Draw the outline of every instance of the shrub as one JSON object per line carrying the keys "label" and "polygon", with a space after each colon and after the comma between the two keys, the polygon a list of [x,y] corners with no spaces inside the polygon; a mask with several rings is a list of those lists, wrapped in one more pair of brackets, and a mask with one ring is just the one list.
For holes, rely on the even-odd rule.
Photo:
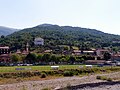
{"label": "shrub", "polygon": [[73,76],[73,72],[71,71],[64,71],[63,75],[66,76]]}
{"label": "shrub", "polygon": [[107,80],[107,77],[103,76],[101,76],[101,80]]}
{"label": "shrub", "polygon": [[16,81],[18,82],[22,82],[22,79],[21,78],[17,78]]}
{"label": "shrub", "polygon": [[112,79],[110,78],[108,78],[104,76],[97,76],[96,79],[103,80],[112,81]]}
{"label": "shrub", "polygon": [[44,73],[42,73],[41,76],[41,78],[46,78],[48,76]]}
{"label": "shrub", "polygon": [[13,76],[9,73],[3,73],[3,78],[12,78]]}
{"label": "shrub", "polygon": [[0,77],[3,78],[16,78],[20,77],[24,78],[28,77],[39,76],[41,75],[41,72],[34,72],[30,71],[32,72],[28,71],[26,72],[14,72],[10,73],[12,72],[6,73],[0,73]]}
{"label": "shrub", "polygon": [[43,88],[45,89],[41,89],[44,90],[52,90],[49,88]]}
{"label": "shrub", "polygon": [[34,71],[34,76],[38,76],[42,74],[38,71],[36,71],[35,73]]}
{"label": "shrub", "polygon": [[96,79],[105,80],[107,80],[107,77],[103,76],[97,76]]}
{"label": "shrub", "polygon": [[54,71],[48,71],[47,74],[50,75],[54,75]]}
{"label": "shrub", "polygon": [[109,78],[106,80],[111,82],[112,80],[112,78]]}
{"label": "shrub", "polygon": [[101,79],[101,76],[96,76],[96,79]]}

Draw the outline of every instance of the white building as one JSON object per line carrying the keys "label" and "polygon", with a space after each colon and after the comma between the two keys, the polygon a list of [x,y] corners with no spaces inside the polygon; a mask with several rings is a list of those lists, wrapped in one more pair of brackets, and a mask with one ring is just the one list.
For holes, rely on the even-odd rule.
{"label": "white building", "polygon": [[44,45],[44,39],[40,38],[35,38],[34,43],[36,45]]}

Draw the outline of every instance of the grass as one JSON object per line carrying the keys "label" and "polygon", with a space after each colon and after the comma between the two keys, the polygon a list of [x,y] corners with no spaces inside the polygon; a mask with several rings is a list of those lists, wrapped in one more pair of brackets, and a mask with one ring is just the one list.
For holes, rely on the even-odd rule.
{"label": "grass", "polygon": [[[38,76],[32,76],[34,77],[20,78],[22,77],[18,78],[0,78],[0,85],[4,84],[8,84],[17,83],[28,81],[36,81],[47,80],[59,78],[61,77],[53,76],[48,76],[45,78],[41,78]],[[35,84],[32,86],[37,86]]]}
{"label": "grass", "polygon": [[105,76],[97,76],[96,79],[109,81],[112,81],[112,78],[109,78]]}
{"label": "grass", "polygon": [[[90,74],[91,76],[91,74],[106,73],[120,71],[120,67],[96,67],[96,66],[91,68],[87,68],[83,67],[84,68],[79,68],[80,65],[59,65],[59,70],[51,70],[51,67],[49,66],[20,66],[4,67],[0,67],[0,84],[13,83],[26,81],[35,80],[46,80],[54,78],[63,77],[67,70],[67,74],[70,74],[71,71],[73,75],[82,75],[82,76]],[[46,73],[45,78],[41,78],[41,75],[43,74],[38,75],[40,73],[38,73],[36,77],[35,75],[34,77],[34,72],[37,72],[35,71],[45,73],[45,75]],[[17,68],[29,68],[27,69],[31,68],[31,70],[14,70]],[[95,78],[100,79],[104,80],[102,79],[104,79],[103,77],[99,77],[99,76]],[[110,81],[112,81],[111,78],[107,78],[106,80],[106,77],[105,80]],[[32,75],[33,75],[33,76],[29,76]],[[47,78],[46,76],[47,75]]]}
{"label": "grass", "polygon": [[[3,67],[0,67],[0,73],[6,73],[6,72],[21,72],[21,71],[51,71],[52,70],[50,65],[44,65],[44,66],[3,66]],[[56,65],[59,66],[59,70],[65,70],[65,69],[80,69],[80,67],[79,66],[85,66],[85,65]],[[117,71],[117,69],[120,70],[120,67],[96,67],[95,64],[94,67],[91,68],[101,69],[101,70],[106,70],[109,71],[110,70],[110,71]],[[24,68],[25,70],[16,70],[16,68]],[[82,69],[82,68],[81,68]],[[116,70],[115,70],[116,69]]]}
{"label": "grass", "polygon": [[[14,72],[27,71],[36,71],[34,70],[41,71],[50,71],[51,70],[51,66],[49,65],[50,66],[47,65],[45,66],[9,66],[11,67],[7,66],[8,67],[4,66],[6,67],[0,67],[0,73],[1,73],[4,72],[2,73],[7,72]],[[68,69],[78,69],[80,65],[59,65],[59,69],[61,70]],[[17,68],[24,68],[27,70],[14,70]]]}
{"label": "grass", "polygon": [[[10,72],[14,72],[27,71],[48,71],[52,70],[50,65],[47,65],[43,66],[8,66],[0,67],[0,73]],[[79,66],[85,66],[83,65],[59,65],[59,70],[70,69],[80,69]],[[95,67],[96,68],[100,68],[104,70],[105,69],[109,69],[110,68],[114,69],[118,68],[120,71],[120,67],[98,67],[94,66],[93,69]],[[26,70],[16,70],[16,68],[23,68]]]}

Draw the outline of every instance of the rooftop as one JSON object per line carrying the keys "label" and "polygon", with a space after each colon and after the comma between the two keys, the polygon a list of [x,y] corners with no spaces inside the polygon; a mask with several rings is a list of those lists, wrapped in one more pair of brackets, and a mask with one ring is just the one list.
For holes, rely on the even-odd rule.
{"label": "rooftop", "polygon": [[40,38],[35,38],[35,40],[43,40],[45,39],[38,37]]}
{"label": "rooftop", "polygon": [[9,49],[9,46],[3,46],[1,47],[0,48],[1,49]]}

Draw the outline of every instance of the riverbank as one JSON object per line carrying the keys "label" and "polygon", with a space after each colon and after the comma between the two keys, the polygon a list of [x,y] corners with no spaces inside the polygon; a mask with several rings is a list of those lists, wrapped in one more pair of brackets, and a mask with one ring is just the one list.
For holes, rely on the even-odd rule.
{"label": "riverbank", "polygon": [[70,90],[120,90],[120,81],[116,81],[112,82],[102,82],[90,83],[82,84],[74,86],[69,86],[64,88],[58,89],[61,90],[67,90],[65,89]]}
{"label": "riverbank", "polygon": [[[115,73],[102,74],[92,75],[80,77],[81,76],[65,77],[54,79],[46,80],[34,81],[30,81],[17,83],[11,84],[0,85],[0,90],[56,90],[54,89],[58,90],[67,87],[75,87],[77,88],[72,90],[79,90],[79,86],[78,88],[78,86],[83,85],[83,86],[89,84],[94,83],[95,85],[96,86],[96,83],[102,87],[100,90],[104,90],[102,88],[106,87],[104,85],[102,86],[101,85],[99,84],[100,82],[104,84],[106,81],[96,79],[96,76],[100,75],[103,76],[107,76],[113,79],[115,79],[116,83],[117,81],[119,82],[120,78],[120,72],[113,72]],[[92,87],[89,88],[89,86],[87,87],[82,87],[80,90],[95,90],[94,88],[99,88],[99,87],[98,85],[97,87],[93,87],[93,89],[91,89]],[[120,87],[120,83],[117,83],[118,84],[116,84],[113,86],[110,85],[110,87],[114,87],[115,88]],[[112,89],[115,90],[119,90],[117,89]],[[97,90],[99,89],[95,89]]]}

